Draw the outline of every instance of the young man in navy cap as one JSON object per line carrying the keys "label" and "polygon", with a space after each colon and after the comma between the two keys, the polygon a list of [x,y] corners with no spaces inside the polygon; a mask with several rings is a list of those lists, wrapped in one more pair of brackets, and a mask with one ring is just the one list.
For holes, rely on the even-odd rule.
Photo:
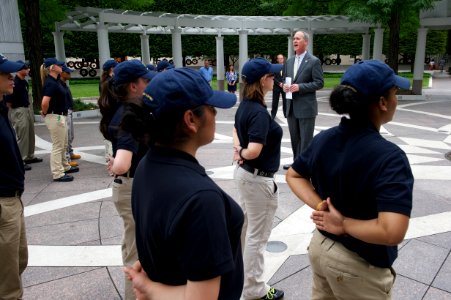
{"label": "young man in navy cap", "polygon": [[26,79],[29,73],[29,66],[22,61],[18,61],[16,62],[22,65],[22,69],[16,72],[16,75],[14,79],[14,89],[12,94],[5,96],[5,101],[7,105],[11,110],[10,116],[11,122],[16,132],[18,146],[25,164],[25,170],[31,170],[31,166],[27,164],[42,162],[42,158],[39,158],[34,155],[35,149],[34,115],[31,109],[30,111],[29,89],[29,85]]}
{"label": "young man in navy cap", "polygon": [[0,145],[0,156],[2,159],[0,166],[0,209],[1,213],[0,224],[0,299],[21,299],[23,294],[21,276],[27,265],[28,259],[28,254],[23,211],[23,205],[21,200],[21,196],[24,190],[24,167],[21,154],[16,141],[16,136],[7,116],[8,110],[3,101],[3,97],[13,93],[14,83],[11,73],[16,72],[23,68],[23,64],[9,61],[0,53]]}

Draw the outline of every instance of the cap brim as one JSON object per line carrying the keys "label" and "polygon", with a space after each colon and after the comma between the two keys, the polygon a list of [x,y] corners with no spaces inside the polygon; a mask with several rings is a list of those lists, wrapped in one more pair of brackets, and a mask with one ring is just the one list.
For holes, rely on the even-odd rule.
{"label": "cap brim", "polygon": [[147,73],[140,77],[145,78],[151,80],[157,75],[157,72],[153,71],[148,71]]}
{"label": "cap brim", "polygon": [[218,108],[222,108],[225,109],[233,107],[236,103],[237,102],[237,98],[235,94],[221,91],[213,91],[213,95],[209,98],[205,104],[213,106]]}
{"label": "cap brim", "polygon": [[281,71],[283,67],[283,65],[281,64],[271,64],[270,71],[272,73],[277,73]]}
{"label": "cap brim", "polygon": [[7,73],[11,73],[16,72],[23,69],[25,65],[23,63],[19,63],[12,61],[6,60],[8,61],[4,61],[1,65],[0,63],[0,72]]}
{"label": "cap brim", "polygon": [[55,65],[62,66],[66,63],[62,61],[58,61],[54,63]]}
{"label": "cap brim", "polygon": [[407,90],[410,88],[410,80],[406,78],[396,75],[395,76],[395,86],[396,86],[402,89]]}

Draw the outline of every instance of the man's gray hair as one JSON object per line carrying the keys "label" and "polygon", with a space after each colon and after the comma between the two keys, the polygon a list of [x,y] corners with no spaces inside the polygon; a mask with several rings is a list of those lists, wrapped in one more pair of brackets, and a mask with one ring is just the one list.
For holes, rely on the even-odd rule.
{"label": "man's gray hair", "polygon": [[309,35],[306,31],[300,30],[299,30],[295,32],[295,34],[299,32],[303,34],[303,38],[307,43],[309,40]]}

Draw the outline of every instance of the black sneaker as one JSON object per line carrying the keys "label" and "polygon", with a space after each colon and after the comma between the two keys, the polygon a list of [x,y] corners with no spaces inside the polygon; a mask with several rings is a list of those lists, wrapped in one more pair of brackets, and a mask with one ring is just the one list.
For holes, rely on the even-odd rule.
{"label": "black sneaker", "polygon": [[69,169],[66,171],[65,172],[66,174],[79,172],[79,168],[77,167],[72,167],[71,165],[70,169]]}
{"label": "black sneaker", "polygon": [[266,295],[259,299],[268,300],[276,300],[281,299],[284,297],[284,293],[282,290],[276,289],[271,287],[267,293]]}
{"label": "black sneaker", "polygon": [[67,174],[63,175],[62,177],[52,180],[54,181],[59,182],[68,182],[73,181],[74,177],[69,175],[65,175]]}
{"label": "black sneaker", "polygon": [[26,164],[24,164],[24,170],[27,171],[31,170],[32,168],[30,165]]}
{"label": "black sneaker", "polygon": [[43,161],[43,159],[38,157],[34,157],[31,159],[24,160],[25,163],[28,164],[34,163],[38,163]]}

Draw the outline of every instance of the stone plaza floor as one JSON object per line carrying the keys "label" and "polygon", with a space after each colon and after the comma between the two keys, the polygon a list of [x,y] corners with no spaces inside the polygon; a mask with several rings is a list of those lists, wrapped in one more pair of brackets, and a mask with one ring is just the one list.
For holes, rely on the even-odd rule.
{"label": "stone plaza floor", "polygon": [[[31,171],[26,172],[25,192],[23,198],[29,248],[29,265],[23,275],[25,299],[121,299],[124,289],[120,247],[122,232],[122,222],[115,209],[111,199],[111,189],[112,177],[107,175],[104,156],[104,143],[98,129],[99,118],[75,119],[75,152],[81,154],[80,172],[74,174],[75,180],[69,183],[52,182],[49,161],[51,146],[49,132],[43,123],[36,123],[36,154],[44,159],[44,163],[34,164]],[[381,133],[387,139],[397,144],[407,153],[415,177],[413,213],[406,239],[399,247],[399,256],[394,265],[397,275],[392,299],[419,300],[451,299],[451,162],[444,157],[451,149],[451,79],[434,79],[432,89],[424,91],[430,96],[427,101],[400,101],[393,121],[383,126]],[[285,172],[281,167],[276,177],[280,193],[279,204],[266,257],[267,268],[265,276],[273,286],[285,290],[285,300],[310,299],[311,271],[306,251],[314,227],[309,218],[311,210],[291,193],[285,181]],[[216,182],[234,198],[237,194],[232,177],[232,131],[235,108],[227,110],[218,110],[215,141],[200,149],[197,158]],[[340,118],[328,107],[328,96],[331,90],[321,90],[319,94],[319,113],[316,124],[317,132],[336,125]],[[279,108],[278,120],[284,130],[281,165],[292,162],[291,149],[287,124]],[[272,106],[268,96],[267,106]]]}

